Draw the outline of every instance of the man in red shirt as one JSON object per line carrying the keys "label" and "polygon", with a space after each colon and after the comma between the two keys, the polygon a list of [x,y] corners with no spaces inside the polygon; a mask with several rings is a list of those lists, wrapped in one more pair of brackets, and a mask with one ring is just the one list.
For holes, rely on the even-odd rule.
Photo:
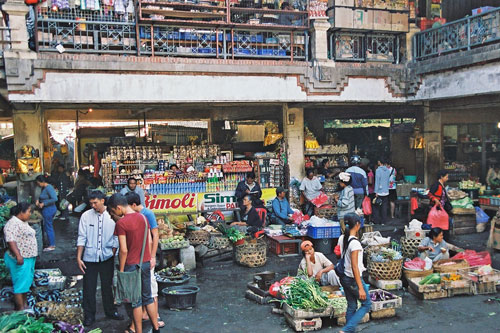
{"label": "man in red shirt", "polygon": [[[145,227],[148,223],[143,215],[134,211],[128,204],[126,197],[120,194],[114,194],[108,201],[108,206],[115,215],[123,217],[116,223],[115,233],[118,237],[120,249],[119,252],[119,270],[122,272],[134,271],[139,264],[144,240]],[[153,326],[153,333],[160,332],[158,325],[157,312],[152,296],[151,289],[150,263],[151,257],[149,243],[151,239],[148,225],[148,231],[141,270],[141,286],[136,286],[141,288],[142,300],[137,303],[131,304],[127,304],[126,308],[128,313],[132,318],[136,329],[136,333],[142,333],[142,306],[145,306],[149,317]]]}

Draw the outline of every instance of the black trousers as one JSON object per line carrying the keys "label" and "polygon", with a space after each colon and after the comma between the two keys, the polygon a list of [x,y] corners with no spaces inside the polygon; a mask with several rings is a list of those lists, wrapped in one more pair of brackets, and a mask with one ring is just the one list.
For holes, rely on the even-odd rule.
{"label": "black trousers", "polygon": [[387,216],[389,204],[389,197],[388,195],[386,196],[378,196],[380,197],[382,201],[382,205],[378,206],[372,206],[375,224],[382,224],[387,222]]}
{"label": "black trousers", "polygon": [[112,291],[114,268],[114,257],[102,262],[83,262],[87,268],[83,280],[83,307],[85,318],[91,318],[95,319],[96,307],[96,299],[97,277],[100,275],[102,300],[104,311],[106,315],[112,315],[116,310]]}

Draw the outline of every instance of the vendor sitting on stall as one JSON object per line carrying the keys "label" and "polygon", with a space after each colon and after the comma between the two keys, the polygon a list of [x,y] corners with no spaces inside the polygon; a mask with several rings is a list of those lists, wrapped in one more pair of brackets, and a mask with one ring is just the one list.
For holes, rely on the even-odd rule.
{"label": "vendor sitting on stall", "polygon": [[322,186],[319,179],[314,175],[314,172],[311,168],[306,171],[306,177],[302,181],[299,189],[305,200],[305,204],[304,213],[310,216],[314,215],[314,205],[311,201],[317,197],[321,194]]}
{"label": "vendor sitting on stall", "polygon": [[318,252],[315,252],[313,245],[310,241],[303,241],[301,244],[301,249],[304,257],[301,261],[299,265],[299,270],[298,275],[302,275],[302,271],[307,274],[308,277],[313,277],[323,286],[329,285],[336,286],[340,286],[340,280],[335,272],[333,263],[322,253]]}
{"label": "vendor sitting on stall", "polygon": [[294,213],[285,197],[287,190],[282,187],[278,187],[276,190],[276,198],[272,202],[272,214],[271,218],[272,224],[284,225],[288,223],[292,223],[293,219],[290,215]]}
{"label": "vendor sitting on stall", "polygon": [[260,199],[262,195],[262,191],[259,184],[255,180],[255,175],[252,171],[246,175],[246,180],[239,182],[235,191],[235,195],[238,201],[238,205],[243,212],[245,208],[243,201],[244,197],[250,195],[253,207],[263,207],[263,203]]}
{"label": "vendor sitting on stall", "polygon": [[440,227],[436,227],[431,229],[428,236],[422,240],[418,248],[420,255],[421,259],[429,258],[434,262],[443,259],[450,259],[449,249],[458,253],[464,250],[451,244],[450,244],[443,240],[443,231]]}
{"label": "vendor sitting on stall", "polygon": [[248,234],[253,235],[258,231],[263,228],[264,224],[255,208],[252,205],[252,195],[247,195],[243,197],[243,207],[241,210],[243,214],[242,222],[234,222],[229,225],[234,226],[241,231]]}
{"label": "vendor sitting on stall", "polygon": [[486,181],[489,187],[493,189],[498,188],[500,188],[500,166],[498,165],[491,165],[486,177]]}
{"label": "vendor sitting on stall", "polygon": [[182,174],[183,173],[176,164],[172,164],[171,166],[170,164],[170,170],[176,175]]}

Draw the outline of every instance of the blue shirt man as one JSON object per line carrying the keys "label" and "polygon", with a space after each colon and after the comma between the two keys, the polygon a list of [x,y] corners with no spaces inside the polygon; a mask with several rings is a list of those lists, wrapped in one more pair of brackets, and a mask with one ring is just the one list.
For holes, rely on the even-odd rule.
{"label": "blue shirt man", "polygon": [[132,192],[136,193],[140,197],[141,205],[145,207],[145,195],[144,190],[140,187],[137,186],[137,181],[136,179],[132,177],[128,179],[127,186],[124,187],[120,192],[124,197],[127,193]]}
{"label": "blue shirt man", "polygon": [[272,201],[273,214],[272,219],[273,217],[273,223],[276,224],[284,225],[293,221],[293,220],[289,215],[294,213],[285,197],[287,191],[282,187],[278,187],[276,190],[277,197]]}

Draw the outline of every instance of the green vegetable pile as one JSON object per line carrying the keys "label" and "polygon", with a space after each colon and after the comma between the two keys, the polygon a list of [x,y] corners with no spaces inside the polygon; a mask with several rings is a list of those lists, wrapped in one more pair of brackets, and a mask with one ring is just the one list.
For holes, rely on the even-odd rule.
{"label": "green vegetable pile", "polygon": [[8,269],[5,264],[4,259],[0,259],[0,285],[5,284],[5,283],[10,281],[10,274]]}
{"label": "green vegetable pile", "polygon": [[419,283],[419,285],[438,284],[442,283],[441,282],[441,277],[439,273],[435,273],[431,274],[422,279]]}
{"label": "green vegetable pile", "polygon": [[245,235],[234,227],[226,228],[221,222],[217,227],[217,229],[229,239],[233,243],[238,241],[242,239],[244,239]]}
{"label": "green vegetable pile", "polygon": [[338,314],[345,313],[347,310],[348,303],[345,297],[336,297],[328,300],[330,307],[331,305],[334,309],[334,313]]}
{"label": "green vegetable pile", "polygon": [[0,333],[7,333],[5,332],[14,333],[51,333],[54,328],[52,324],[44,322],[44,318],[35,319],[22,312],[14,312],[14,313],[0,317]]}
{"label": "green vegetable pile", "polygon": [[323,309],[329,306],[329,300],[326,293],[321,290],[319,285],[314,278],[302,278],[296,277],[288,286],[289,288],[285,290],[284,294],[286,298],[283,302],[286,302],[287,304],[295,309],[314,310],[318,310]]}
{"label": "green vegetable pile", "polygon": [[0,229],[2,229],[9,219],[10,217],[10,210],[12,206],[7,204],[0,206]]}

